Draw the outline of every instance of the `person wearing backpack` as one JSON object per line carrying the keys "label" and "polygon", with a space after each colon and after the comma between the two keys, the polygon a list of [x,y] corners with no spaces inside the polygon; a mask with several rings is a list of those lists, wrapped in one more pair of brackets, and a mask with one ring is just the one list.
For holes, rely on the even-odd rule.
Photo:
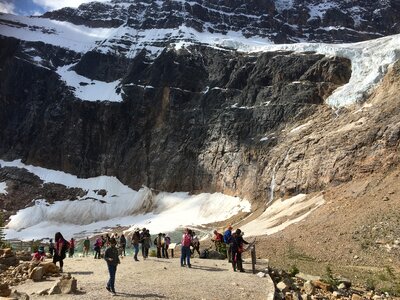
{"label": "person wearing backpack", "polygon": [[101,248],[103,244],[102,243],[102,238],[100,237],[98,237],[95,242],[94,246],[95,256],[94,254],[94,259],[100,259],[101,257]]}
{"label": "person wearing backpack", "polygon": [[64,265],[63,261],[66,257],[66,253],[69,247],[69,243],[64,238],[60,232],[55,233],[55,247],[53,259],[53,263],[56,264],[56,262],[59,262],[60,268],[60,272],[63,272],[63,265]]}
{"label": "person wearing backpack", "polygon": [[232,226],[230,225],[228,225],[227,229],[224,233],[223,238],[223,240],[226,245],[226,251],[229,263],[230,262],[232,262],[232,254],[231,250],[232,236]]}
{"label": "person wearing backpack", "polygon": [[232,251],[232,266],[234,271],[239,270],[237,271],[244,272],[245,272],[242,265],[242,254],[244,250],[243,248],[243,244],[250,244],[242,238],[243,235],[240,229],[237,229],[233,235],[232,238],[231,253]]}
{"label": "person wearing backpack", "polygon": [[191,241],[191,237],[190,230],[187,228],[186,228],[182,237],[181,244],[181,256],[180,260],[181,264],[181,267],[184,267],[185,258],[186,259],[188,268],[191,268],[190,259],[191,253],[190,249]]}

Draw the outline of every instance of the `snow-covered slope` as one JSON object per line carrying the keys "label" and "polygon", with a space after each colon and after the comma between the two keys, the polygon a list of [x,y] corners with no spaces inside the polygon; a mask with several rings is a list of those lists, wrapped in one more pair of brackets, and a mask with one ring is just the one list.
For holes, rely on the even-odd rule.
{"label": "snow-covered slope", "polygon": [[[19,161],[8,162],[0,160],[0,164],[5,167],[15,167],[25,169],[39,177],[45,183],[56,183],[68,187],[82,188],[86,191],[86,195],[75,201],[58,201],[52,204],[43,199],[36,199],[33,206],[21,210],[12,217],[5,230],[7,239],[36,239],[52,237],[56,231],[61,231],[66,236],[82,237],[119,226],[138,228],[146,227],[153,232],[170,232],[184,226],[195,226],[225,220],[241,212],[250,212],[250,203],[246,200],[217,193],[209,194],[190,195],[184,192],[153,194],[151,190],[145,187],[137,191],[131,189],[114,177],[102,176],[94,178],[82,179],[66,173],[23,164]],[[1,182],[0,187],[5,193],[5,183]],[[104,196],[97,193],[100,189],[106,192]]]}
{"label": "snow-covered slope", "polygon": [[[269,39],[257,37],[245,38],[241,32],[229,32],[225,35],[219,33],[199,32],[189,27],[183,26],[173,29],[149,29],[139,30],[124,26],[116,28],[94,28],[58,21],[41,18],[30,18],[21,16],[1,15],[0,34],[26,41],[39,41],[81,53],[85,53],[90,50],[113,55],[122,55],[131,59],[144,49],[153,59],[167,46],[179,49],[194,44],[204,44],[213,47],[245,52],[276,51],[288,50],[296,52],[302,52],[311,51],[330,56],[337,56],[349,58],[352,63],[352,76],[350,82],[336,91],[327,101],[330,105],[337,106],[347,105],[362,99],[384,75],[388,66],[397,60],[400,54],[400,34],[369,41],[346,44],[305,43],[291,44],[273,44]],[[76,98],[93,101],[99,100],[122,101],[121,94],[118,90],[119,81],[109,83],[94,80],[80,76],[71,69],[75,64],[60,66],[56,71],[61,77],[74,91]],[[32,63],[40,65],[44,59],[32,53]],[[119,47],[120,41],[129,41],[123,43],[124,48]]]}

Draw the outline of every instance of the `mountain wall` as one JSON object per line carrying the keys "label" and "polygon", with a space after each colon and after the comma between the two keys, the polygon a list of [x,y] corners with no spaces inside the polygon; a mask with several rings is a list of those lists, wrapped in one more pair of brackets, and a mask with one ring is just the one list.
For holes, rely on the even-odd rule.
{"label": "mountain wall", "polygon": [[[399,144],[398,105],[386,110],[368,110],[359,103],[336,110],[325,104],[325,100],[338,88],[349,82],[354,68],[348,58],[305,52],[278,51],[246,53],[204,44],[191,35],[190,45],[178,46],[179,42],[188,42],[185,35],[171,37],[166,29],[180,33],[181,24],[196,29],[197,33],[218,34],[234,31],[250,36],[261,36],[277,41],[294,42],[302,39],[340,41],[335,34],[343,29],[342,39],[356,41],[396,32],[398,7],[395,1],[386,1],[384,5],[364,2],[353,5],[331,1],[323,7],[311,1],[281,6],[288,2],[268,1],[130,1],[112,1],[108,3],[88,3],[77,9],[64,9],[47,13],[42,17],[14,21],[8,16],[1,16],[0,28],[5,32],[0,37],[0,158],[7,160],[21,159],[25,163],[63,171],[85,178],[103,175],[115,176],[124,183],[136,189],[144,185],[159,191],[219,192],[249,198],[260,208],[277,197],[308,193],[350,181],[363,174],[386,170],[398,165],[397,156]],[[75,199],[82,191],[66,191],[50,193],[41,190],[30,196],[25,192],[15,196],[1,194],[10,209],[17,209],[46,194],[49,199]],[[134,43],[143,30],[162,31],[162,40],[143,40],[140,47]],[[0,181],[33,182],[39,186],[35,179],[17,176],[7,168],[1,172]],[[345,31],[335,15],[350,11],[348,23]],[[91,86],[97,101],[88,101],[82,90]],[[289,36],[278,26],[297,23]],[[54,20],[69,21],[61,27],[50,27]],[[91,44],[78,44],[91,37],[100,37]],[[101,88],[117,82],[110,94]],[[64,35],[68,28],[72,28],[77,37]],[[282,25],[266,26],[272,19]],[[155,45],[163,51],[151,53]],[[321,27],[335,25],[335,31]],[[101,35],[103,31],[110,32],[106,39]],[[83,35],[90,28],[100,29]],[[71,24],[82,24],[87,27],[75,27]],[[243,30],[245,23],[253,29]],[[37,41],[37,35],[48,42]],[[17,204],[19,196],[24,200]],[[295,17],[302,10],[302,16]]]}
{"label": "mountain wall", "polygon": [[52,70],[36,66],[22,58],[25,49],[36,45],[9,39],[2,39],[2,85],[0,90],[2,102],[7,104],[2,111],[0,154],[5,159],[22,159],[27,163],[65,171],[83,177],[92,177],[104,174],[116,176],[124,182],[136,188],[145,185],[159,190],[174,191],[220,191],[230,194],[240,194],[254,198],[263,194],[269,189],[270,174],[262,174],[270,163],[269,151],[277,145],[279,130],[288,123],[299,122],[314,113],[335,88],[347,82],[351,74],[349,61],[342,58],[329,58],[315,54],[297,54],[288,52],[264,53],[250,55],[196,46],[186,50],[165,50],[152,64],[147,64],[145,55],[138,56],[126,66],[123,59],[119,66],[113,57],[91,52],[84,54],[74,69],[85,77],[98,76],[111,78],[116,75],[107,71],[112,60],[113,72],[124,76],[122,82],[123,102],[91,102],[78,100]]}

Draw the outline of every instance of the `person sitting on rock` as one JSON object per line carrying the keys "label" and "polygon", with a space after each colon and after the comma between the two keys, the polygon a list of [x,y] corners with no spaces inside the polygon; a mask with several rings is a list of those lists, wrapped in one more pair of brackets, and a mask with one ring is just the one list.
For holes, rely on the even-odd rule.
{"label": "person sitting on rock", "polygon": [[35,262],[39,263],[40,262],[44,261],[46,256],[44,249],[44,247],[43,246],[39,246],[39,247],[37,251],[33,253],[32,257],[32,261]]}

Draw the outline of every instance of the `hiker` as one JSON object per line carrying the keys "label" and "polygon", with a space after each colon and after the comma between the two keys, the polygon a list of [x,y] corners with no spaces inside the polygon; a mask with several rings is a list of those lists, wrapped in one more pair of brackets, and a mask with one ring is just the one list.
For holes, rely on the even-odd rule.
{"label": "hiker", "polygon": [[117,242],[116,242],[115,238],[111,238],[109,242],[110,242],[110,247],[107,248],[104,255],[104,259],[106,260],[108,268],[109,274],[109,279],[106,286],[106,289],[113,294],[116,295],[115,286],[115,280],[117,268],[117,266],[120,262],[119,256],[118,254],[118,250],[116,247]]}
{"label": "hiker", "polygon": [[101,248],[103,244],[102,243],[102,237],[98,237],[95,242],[94,246],[95,256],[94,254],[94,259],[100,259],[101,257]]}
{"label": "hiker", "polygon": [[83,255],[87,257],[88,255],[88,254],[90,247],[90,241],[88,237],[87,236],[83,243]]}
{"label": "hiker", "polygon": [[224,254],[226,253],[224,241],[223,243],[223,235],[216,230],[214,230],[214,237],[210,240],[213,241],[215,243],[215,247],[216,251],[222,254]]}
{"label": "hiker", "polygon": [[46,256],[45,253],[44,248],[43,246],[39,246],[37,251],[35,251],[32,255],[32,262],[34,262],[38,263],[44,261]]}
{"label": "hiker", "polygon": [[242,265],[242,254],[244,251],[243,244],[249,244],[248,242],[243,239],[242,235],[243,235],[240,229],[237,229],[233,235],[232,236],[232,243],[231,247],[232,259],[232,266],[234,271],[238,270],[241,272],[245,272]]}
{"label": "hiker", "polygon": [[70,244],[69,251],[69,257],[72,258],[74,254],[75,246],[75,242],[74,238],[71,238],[70,242],[68,243]]}
{"label": "hiker", "polygon": [[139,248],[140,236],[139,229],[136,229],[133,234],[132,237],[132,245],[134,249],[134,259],[135,261],[139,261],[137,257],[137,256],[139,252]]}
{"label": "hiker", "polygon": [[223,240],[226,246],[226,251],[229,263],[230,262],[232,262],[232,254],[231,250],[232,236],[232,229],[233,229],[231,225],[229,225],[228,224],[227,229],[224,233],[223,238]]}
{"label": "hiker", "polygon": [[196,250],[200,257],[200,253],[199,249],[200,245],[200,242],[197,236],[193,230],[191,235],[192,237],[191,247],[192,245],[193,250],[191,250],[191,254],[193,255]]}
{"label": "hiker", "polygon": [[156,246],[157,252],[157,258],[161,258],[161,254],[162,242],[162,233],[159,233],[157,237],[154,240],[154,245]]}
{"label": "hiker", "polygon": [[149,230],[145,228],[143,228],[142,235],[141,234],[142,248],[142,254],[144,259],[146,259],[148,256],[149,250],[151,246],[151,238]]}
{"label": "hiker", "polygon": [[50,239],[49,242],[49,253],[51,256],[52,258],[54,254],[54,246],[53,239]]}
{"label": "hiker", "polygon": [[171,239],[167,233],[164,238],[165,242],[165,256],[168,260],[169,259],[169,255],[168,252],[169,246],[171,243]]}
{"label": "hiker", "polygon": [[55,249],[53,259],[53,263],[56,264],[56,262],[59,262],[60,268],[60,272],[63,272],[63,265],[64,265],[63,261],[66,257],[66,253],[69,247],[69,244],[64,238],[60,232],[55,233]]}
{"label": "hiker", "polygon": [[181,256],[180,260],[181,264],[181,267],[184,267],[185,259],[186,259],[188,268],[191,268],[190,259],[191,254],[190,250],[191,240],[190,230],[187,228],[186,228],[183,235],[182,234],[181,247]]}
{"label": "hiker", "polygon": [[126,251],[125,253],[126,247],[126,239],[124,235],[125,234],[122,234],[119,241],[119,245],[121,249],[121,257],[123,252],[123,256],[126,256]]}

